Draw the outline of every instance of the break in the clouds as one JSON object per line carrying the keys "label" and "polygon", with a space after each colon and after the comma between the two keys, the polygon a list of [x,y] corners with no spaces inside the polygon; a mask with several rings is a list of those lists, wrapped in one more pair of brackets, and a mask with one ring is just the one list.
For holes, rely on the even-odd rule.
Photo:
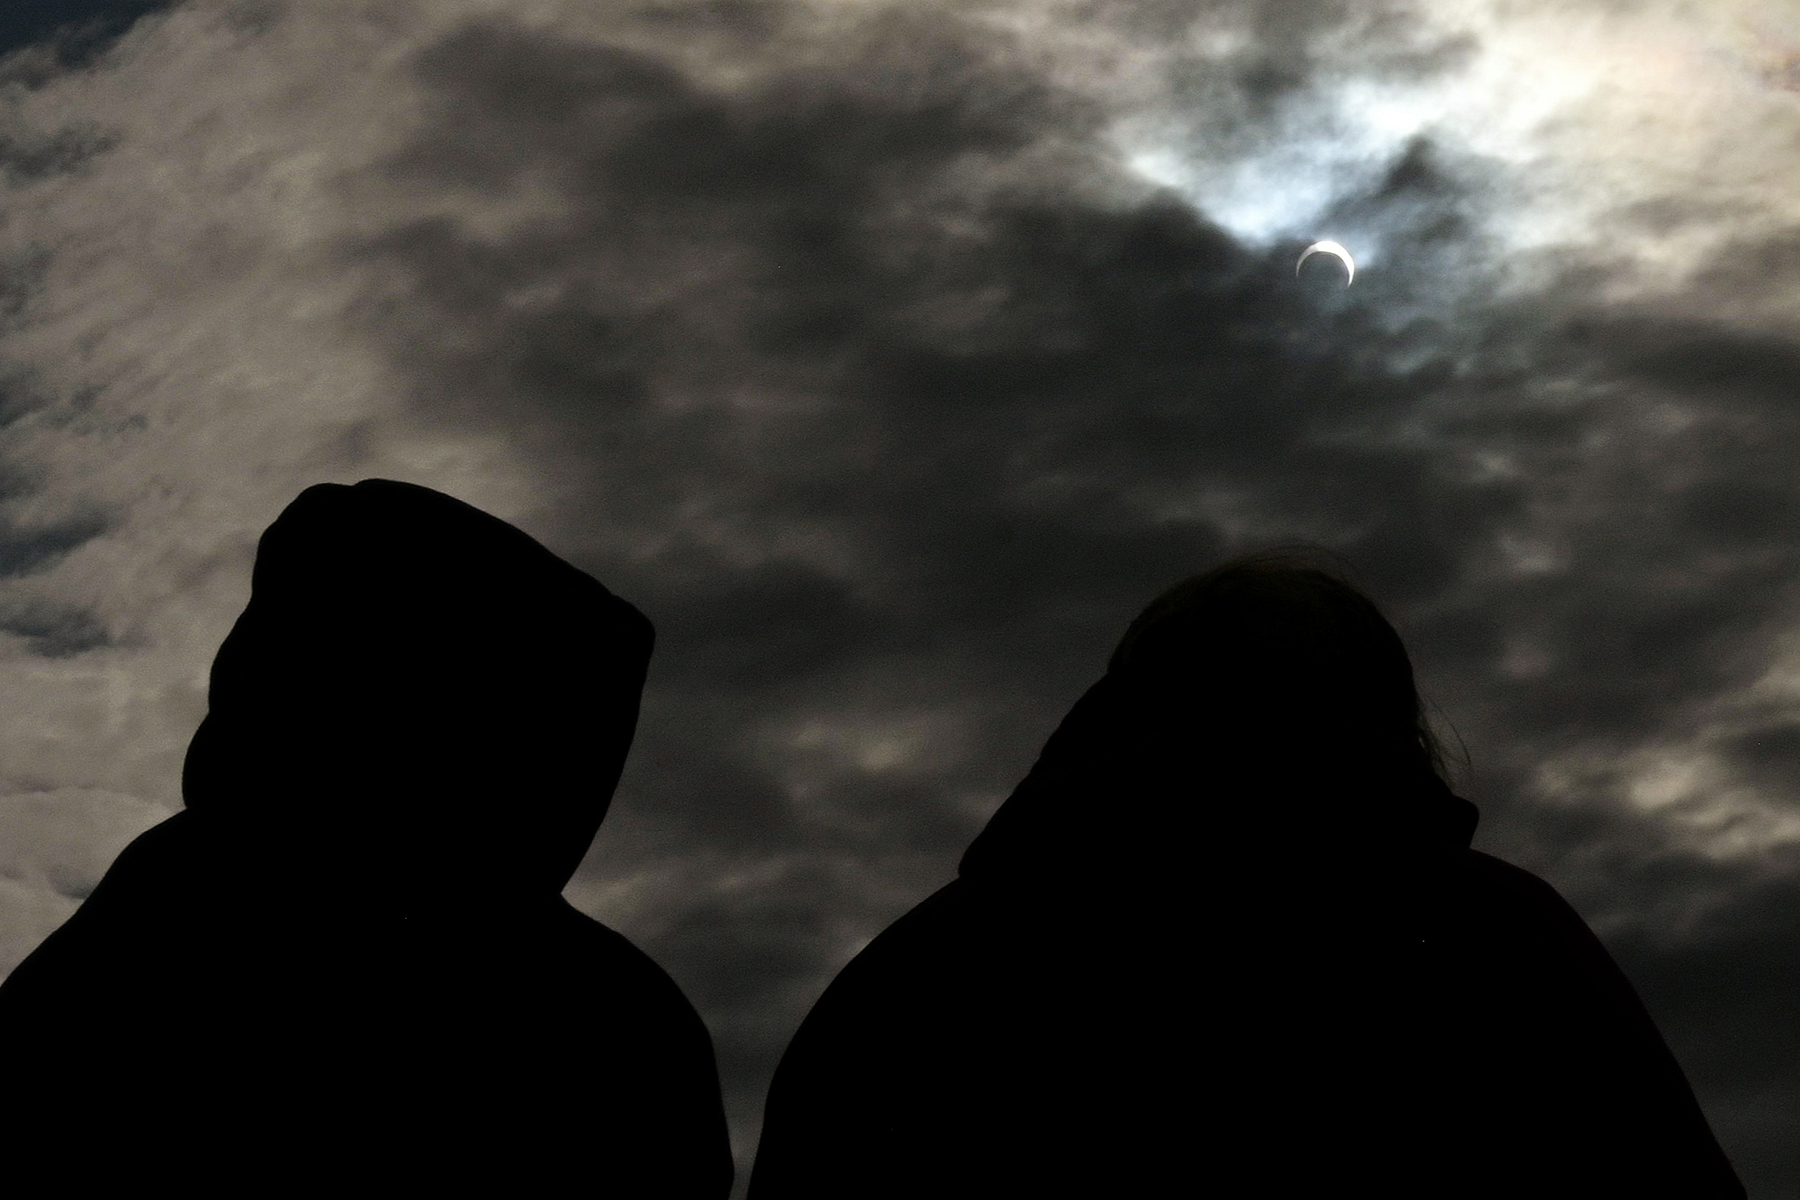
{"label": "break in the clouds", "polygon": [[[71,910],[124,841],[179,806],[179,760],[205,705],[206,667],[245,598],[256,535],[308,483],[387,475],[441,488],[522,526],[645,610],[660,632],[638,738],[614,807],[570,896],[662,960],[698,1004],[717,1040],[743,1178],[773,1061],[818,990],[861,943],[940,883],[1140,606],[1169,581],[1242,549],[1306,538],[1346,552],[1406,635],[1427,692],[1470,752],[1458,784],[1484,811],[1476,844],[1545,874],[1606,937],[1664,1029],[1754,1197],[1794,1190],[1800,849],[1800,489],[1791,463],[1800,439],[1800,231],[1790,199],[1800,124],[1795,42],[1776,4],[1176,4],[434,3],[184,3],[65,52],[36,43],[0,62],[0,747],[0,945],[9,967]],[[1318,238],[1343,242],[1359,263],[1355,288],[1292,264]]]}

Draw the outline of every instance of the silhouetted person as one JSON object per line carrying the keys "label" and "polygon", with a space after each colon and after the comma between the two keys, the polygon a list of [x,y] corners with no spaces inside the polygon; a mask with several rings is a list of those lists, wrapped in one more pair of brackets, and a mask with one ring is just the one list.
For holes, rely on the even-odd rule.
{"label": "silhouetted person", "polygon": [[1132,623],[1103,677],[1074,706],[1023,781],[965,853],[958,877],[897,921],[845,966],[797,1031],[772,1081],[750,1199],[1140,1196],[1737,1197],[1744,1195],[1676,1063],[1630,985],[1577,914],[1536,876],[1469,848],[1477,809],[1450,792],[1402,641],[1370,601],[1335,574],[1290,555],[1242,559],[1174,587]]}
{"label": "silhouetted person", "polygon": [[581,1195],[724,1200],[733,1172],[712,1045],[701,1020],[669,976],[623,937],[575,910],[560,896],[601,823],[633,737],[654,632],[640,612],[518,530],[453,498],[409,484],[374,480],[308,488],[265,533],[256,552],[251,599],[213,663],[209,711],[187,751],[183,810],[130,844],[85,903],[0,986],[0,1188],[24,1198],[21,1180],[82,1196],[104,1182],[236,1195]]}

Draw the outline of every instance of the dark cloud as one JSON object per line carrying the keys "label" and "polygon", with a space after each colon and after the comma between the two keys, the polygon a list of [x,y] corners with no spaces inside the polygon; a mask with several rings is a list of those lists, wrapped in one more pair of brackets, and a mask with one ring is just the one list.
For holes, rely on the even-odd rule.
{"label": "dark cloud", "polygon": [[1794,396],[1796,379],[1800,379],[1800,346],[1788,339],[1739,330],[1684,324],[1647,328],[1637,333],[1643,347],[1629,367],[1633,375],[1685,393],[1699,393],[1716,400],[1749,400],[1763,406]]}
{"label": "dark cloud", "polygon": [[1590,580],[1577,595],[1566,590],[1541,604],[1538,631],[1550,634],[1559,650],[1560,666],[1552,686],[1558,690],[1557,716],[1563,722],[1578,721],[1584,732],[1623,741],[1646,730],[1677,725],[1680,713],[1700,697],[1729,693],[1746,683],[1750,664],[1738,648],[1755,648],[1780,612],[1780,596],[1770,587],[1793,574],[1792,561],[1770,566],[1751,561],[1738,567],[1726,581],[1696,579],[1684,586],[1671,580],[1657,587],[1641,576],[1610,590]]}
{"label": "dark cloud", "polygon": [[19,524],[0,516],[0,579],[18,578],[49,566],[64,555],[105,532],[109,524],[97,514],[83,514],[48,523]]}
{"label": "dark cloud", "polygon": [[[1742,870],[1655,858],[1620,871],[1623,886],[1642,894],[1651,919],[1608,939],[1613,952],[1642,995],[1708,1109],[1716,1132],[1754,1197],[1779,1195],[1800,1169],[1800,1156],[1789,1137],[1776,1135],[1778,1126],[1790,1127],[1799,1095],[1791,1065],[1800,1060],[1800,956],[1794,953],[1793,914],[1800,901],[1800,858],[1789,852],[1762,866],[1754,880],[1745,881]],[[1698,895],[1731,896],[1696,922],[1679,922],[1651,907],[1657,898]],[[1684,932],[1678,942],[1659,930],[1673,925]]]}
{"label": "dark cloud", "polygon": [[[1203,160],[1223,161],[1253,152],[1291,133],[1331,133],[1339,120],[1332,91],[1347,78],[1393,83],[1415,82],[1455,72],[1475,55],[1479,42],[1469,32],[1441,32],[1402,6],[1363,6],[1324,0],[1298,3],[1264,0],[1251,4],[1107,5],[1104,19],[1143,44],[1172,46],[1160,71],[1168,94],[1167,121],[1197,143]],[[1226,43],[1201,53],[1184,50],[1185,34],[1196,27],[1223,31]]]}
{"label": "dark cloud", "polygon": [[1795,810],[1800,811],[1800,723],[1787,722],[1767,725],[1738,734],[1724,741],[1719,747],[1720,752],[1730,759],[1742,777],[1772,794],[1786,800]]}
{"label": "dark cloud", "polygon": [[[16,327],[31,302],[41,291],[49,260],[48,250],[41,246],[31,246],[11,253],[0,259],[0,330]],[[10,393],[15,389],[11,380],[5,385]]]}
{"label": "dark cloud", "polygon": [[[649,418],[635,408],[658,391],[744,386],[828,388],[834,397],[804,419],[770,420],[756,432],[776,470],[746,469],[723,432],[736,418],[709,410],[714,430],[668,441],[677,454],[716,461],[649,473],[659,502],[673,473],[718,489],[739,478],[755,493],[737,501],[810,515],[839,509],[860,543],[891,541],[877,557],[908,574],[968,587],[971,564],[1019,563],[1001,589],[1016,597],[1067,594],[1066,564],[1118,562],[1122,539],[1149,539],[1137,590],[1158,588],[1173,562],[1196,566],[1222,546],[1212,528],[1158,529],[1131,511],[1134,498],[1231,476],[1279,502],[1284,487],[1304,480],[1309,504],[1393,520],[1396,491],[1434,503],[1423,455],[1308,453],[1300,447],[1322,423],[1399,413],[1435,383],[1434,367],[1401,373],[1347,347],[1372,334],[1352,317],[1310,351],[1294,344],[1318,336],[1319,313],[1269,287],[1276,264],[1252,257],[1174,199],[1122,213],[1003,201],[972,215],[930,195],[933,175],[968,154],[1004,156],[1067,118],[1041,84],[1005,80],[973,99],[968,67],[936,67],[910,104],[882,106],[869,96],[864,70],[778,81],[749,98],[705,94],[666,67],[617,50],[554,46],[488,29],[469,35],[466,71],[459,36],[427,56],[427,70],[457,89],[436,132],[393,164],[408,175],[498,188],[521,173],[591,161],[566,227],[534,230],[503,248],[465,239],[446,223],[405,230],[356,250],[396,258],[420,279],[416,329],[455,330],[452,356],[410,336],[400,354],[437,356],[422,399],[502,391],[510,408],[543,403],[596,438]],[[662,290],[652,268],[706,257],[706,247],[743,263],[721,286],[649,311],[615,276],[609,296],[577,284],[535,315],[503,312],[505,292],[569,259],[635,270],[638,295]],[[1095,552],[1046,557],[1041,548],[1086,526]],[[542,108],[543,129],[513,129],[522,112]],[[671,366],[664,347],[672,343],[691,357]]]}
{"label": "dark cloud", "polygon": [[864,646],[864,631],[876,615],[859,605],[846,584],[804,564],[774,561],[737,569],[689,549],[673,555],[634,592],[645,606],[657,611],[664,640],[673,643],[678,661],[689,662],[721,688],[732,691],[779,692],[790,680],[811,678],[829,664]]}
{"label": "dark cloud", "polygon": [[17,140],[0,136],[0,175],[10,185],[33,182],[51,175],[71,173],[78,170],[92,158],[117,144],[117,136],[92,128],[69,128],[49,137],[29,140]]}
{"label": "dark cloud", "polygon": [[740,43],[752,46],[762,43],[789,23],[791,5],[773,0],[700,0],[696,3],[660,3],[643,5],[632,11],[633,18],[642,25],[686,38],[709,34],[725,34]]}
{"label": "dark cloud", "polygon": [[[1749,288],[1754,292],[1783,298],[1790,293],[1792,284],[1800,281],[1800,226],[1791,225],[1768,233],[1732,239],[1703,266],[1695,281],[1694,294],[1708,301],[1724,300]],[[1684,211],[1693,212],[1693,206],[1684,206]]]}
{"label": "dark cloud", "polygon": [[113,643],[110,634],[94,613],[71,607],[41,603],[23,605],[15,611],[0,614],[0,631],[22,638],[32,653],[45,658],[58,659],[72,657]]}
{"label": "dark cloud", "polygon": [[1470,264],[1494,262],[1496,255],[1478,220],[1503,201],[1506,191],[1505,171],[1497,164],[1472,155],[1451,153],[1430,137],[1420,135],[1407,140],[1368,191],[1347,196],[1320,217],[1320,226],[1345,231],[1382,231],[1397,256],[1404,255],[1407,269],[1399,276],[1401,284],[1414,283],[1428,287]]}

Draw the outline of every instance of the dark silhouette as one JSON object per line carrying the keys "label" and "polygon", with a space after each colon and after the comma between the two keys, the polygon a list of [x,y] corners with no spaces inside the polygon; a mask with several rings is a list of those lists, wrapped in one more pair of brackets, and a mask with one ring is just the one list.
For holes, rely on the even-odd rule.
{"label": "dark silhouette", "polygon": [[451,497],[409,484],[374,480],[308,488],[262,536],[250,600],[213,663],[209,711],[187,751],[183,810],[130,844],[87,901],[0,986],[4,1073],[0,1176],[88,1195],[98,1183],[163,1184],[222,1194],[544,1195],[570,1188],[598,1196],[723,1199],[734,1175],[712,1045],[701,1020],[669,976],[623,937],[578,912],[560,896],[601,823],[633,737],[654,631],[634,608],[518,530]]}
{"label": "dark silhouette", "polygon": [[750,1200],[822,1198],[1380,1195],[1384,1197],[1743,1197],[1680,1069],[1628,982],[1579,916],[1543,881],[1469,846],[1478,812],[1445,785],[1443,754],[1422,709],[1405,647],[1375,606],[1337,571],[1292,552],[1247,557],[1175,586],[1132,623],[1103,677],[1072,708],[1029,773],[964,855],[958,877],[901,918],[844,967],[798,1030],[773,1078]]}

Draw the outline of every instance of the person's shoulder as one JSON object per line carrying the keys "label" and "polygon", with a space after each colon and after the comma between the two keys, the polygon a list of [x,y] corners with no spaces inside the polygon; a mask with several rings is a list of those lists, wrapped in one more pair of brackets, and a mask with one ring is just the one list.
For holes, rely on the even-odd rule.
{"label": "person's shoulder", "polygon": [[1465,868],[1479,878],[1528,889],[1550,887],[1539,876],[1524,868],[1491,854],[1470,847],[1463,851],[1461,857]]}
{"label": "person's shoulder", "polygon": [[197,823],[190,812],[183,810],[173,814],[139,834],[118,853],[88,899],[129,886],[137,887],[149,882],[164,886],[174,886],[201,869],[210,849],[210,829],[203,823]]}
{"label": "person's shoulder", "polygon": [[72,955],[85,959],[98,956],[123,961],[151,948],[147,932],[167,924],[170,917],[182,915],[202,886],[196,859],[201,858],[185,813],[177,813],[138,835],[122,849],[72,914],[14,969],[14,980],[31,980],[51,962]]}
{"label": "person's shoulder", "polygon": [[623,934],[577,908],[566,899],[559,897],[547,924],[548,932],[560,946],[587,958],[605,960],[609,970],[623,971],[649,979],[668,979],[667,974],[654,959]]}
{"label": "person's shoulder", "polygon": [[1070,932],[1077,923],[1062,906],[997,882],[958,877],[931,892],[861,946],[835,974],[803,1024],[810,1040],[823,1036],[827,1030],[851,1033],[875,1014],[887,1014],[917,1030],[942,1029],[967,1024],[964,1008],[971,997],[985,997],[984,1003],[1000,1003],[1013,994],[1039,988],[1072,953],[1091,953],[1093,948]]}
{"label": "person's shoulder", "polygon": [[1559,919],[1577,915],[1564,896],[1550,883],[1530,870],[1493,855],[1471,848],[1464,851],[1458,864],[1466,890],[1480,899],[1505,903]]}
{"label": "person's shoulder", "polygon": [[550,948],[563,970],[576,977],[569,982],[581,989],[603,993],[615,1003],[624,1002],[682,1012],[698,1022],[697,1011],[670,974],[649,954],[625,936],[559,897],[548,926]]}
{"label": "person's shoulder", "polygon": [[907,976],[946,960],[960,959],[986,941],[984,934],[995,918],[995,907],[984,893],[964,880],[954,880],[926,896],[861,946],[840,971],[834,984],[840,991],[861,986],[887,987],[884,981],[897,974]]}
{"label": "person's shoulder", "polygon": [[1532,871],[1498,857],[1471,849],[1464,854],[1459,908],[1466,933],[1505,962],[1525,960],[1541,964],[1557,962],[1610,976],[1616,971],[1606,951],[1584,917],[1555,886]]}

